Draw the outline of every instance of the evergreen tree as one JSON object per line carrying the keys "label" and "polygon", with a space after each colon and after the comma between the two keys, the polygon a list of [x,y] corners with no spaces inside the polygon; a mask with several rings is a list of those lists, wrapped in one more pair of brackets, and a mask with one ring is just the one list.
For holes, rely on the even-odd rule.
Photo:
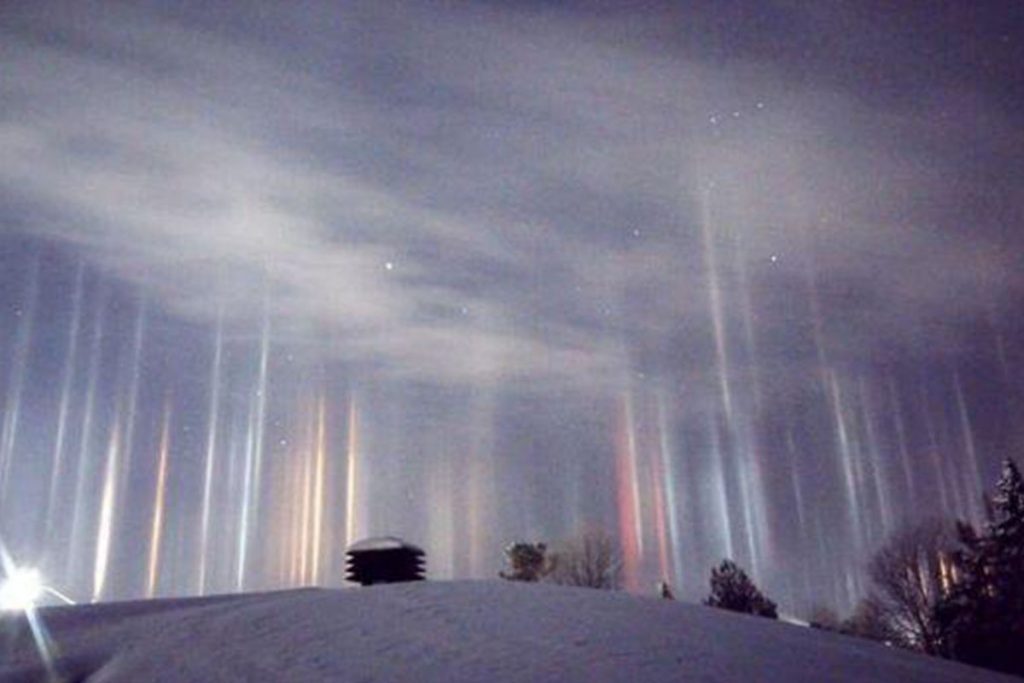
{"label": "evergreen tree", "polygon": [[1024,674],[1024,574],[1024,481],[1015,463],[1007,459],[989,507],[989,520],[980,536],[969,525],[960,525],[961,548],[955,558],[957,580],[948,597],[937,606],[937,617],[943,629],[946,653],[959,660],[1011,673]]}
{"label": "evergreen tree", "polygon": [[997,484],[996,492],[992,499],[994,518],[990,524],[990,536],[996,551],[996,575],[1008,584],[998,587],[1002,590],[1020,589],[1020,581],[1013,580],[1024,578],[1022,571],[1024,567],[1024,481],[1018,468],[1012,460],[1007,459],[1004,464],[1002,475]]}
{"label": "evergreen tree", "polygon": [[509,566],[510,572],[500,571],[500,577],[507,580],[529,582],[537,582],[544,576],[547,570],[546,545],[542,543],[514,542],[505,548],[506,561]]}
{"label": "evergreen tree", "polygon": [[730,560],[725,559],[719,567],[712,569],[710,581],[711,593],[704,603],[713,607],[770,618],[778,619],[776,604],[764,596],[743,570]]}

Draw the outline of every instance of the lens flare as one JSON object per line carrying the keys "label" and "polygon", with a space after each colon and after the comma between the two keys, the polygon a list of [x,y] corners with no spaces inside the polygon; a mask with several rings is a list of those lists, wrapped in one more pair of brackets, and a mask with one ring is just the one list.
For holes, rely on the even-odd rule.
{"label": "lens flare", "polygon": [[6,578],[0,586],[0,611],[23,611],[34,607],[44,593],[42,579],[38,570],[27,568],[18,568]]}
{"label": "lens flare", "polygon": [[41,575],[36,569],[25,567],[18,567],[2,542],[0,542],[0,569],[6,578],[0,584],[0,612],[7,611],[23,612],[27,620],[34,643],[48,674],[48,680],[55,681],[60,680],[55,664],[54,648],[51,638],[36,609],[37,602],[48,592],[65,602],[73,604],[71,600],[59,592],[45,586]]}

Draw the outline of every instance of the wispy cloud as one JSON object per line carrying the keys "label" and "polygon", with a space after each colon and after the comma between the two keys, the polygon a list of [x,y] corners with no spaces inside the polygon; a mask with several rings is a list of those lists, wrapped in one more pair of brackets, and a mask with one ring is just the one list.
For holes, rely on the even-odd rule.
{"label": "wispy cloud", "polygon": [[[740,287],[751,295],[766,353],[785,354],[793,303],[776,294],[814,282],[830,300],[824,327],[834,330],[836,352],[864,353],[878,342],[910,342],[926,324],[931,334],[956,327],[1020,288],[1020,277],[994,237],[998,216],[964,214],[963,197],[984,191],[985,178],[961,174],[962,145],[995,155],[1009,125],[970,91],[946,90],[944,105],[977,107],[989,130],[944,124],[932,110],[859,103],[832,84],[795,80],[780,66],[706,63],[667,46],[656,54],[612,24],[494,8],[350,5],[343,11],[312,3],[274,13],[250,28],[229,10],[221,26],[194,25],[189,17],[110,6],[99,12],[73,5],[17,8],[4,28],[0,180],[7,195],[38,205],[47,219],[7,225],[76,245],[117,276],[148,286],[169,310],[210,321],[222,305],[240,330],[263,315],[262,292],[280,337],[318,346],[340,358],[371,361],[397,376],[462,384],[514,379],[591,385],[646,363],[706,365],[707,276],[700,221],[707,214],[717,246],[730,326],[741,326]],[[656,15],[640,26],[655,31]]]}

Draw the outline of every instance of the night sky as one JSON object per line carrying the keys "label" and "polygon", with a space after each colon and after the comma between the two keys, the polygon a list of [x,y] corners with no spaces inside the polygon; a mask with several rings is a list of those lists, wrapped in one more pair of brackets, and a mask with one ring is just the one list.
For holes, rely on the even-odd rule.
{"label": "night sky", "polygon": [[558,540],[584,529],[604,529],[621,544],[627,589],[648,594],[662,577],[690,600],[704,595],[710,565],[734,557],[786,611],[799,613],[820,602],[845,611],[865,592],[864,561],[890,532],[929,516],[981,519],[981,490],[992,487],[1001,457],[1024,454],[1024,4],[1013,2],[385,2],[13,2],[0,6],[0,538],[17,562],[39,567],[49,583],[81,601],[232,592],[315,584],[341,586],[345,545],[368,535],[393,534],[423,546],[432,578],[493,578],[510,540]]}

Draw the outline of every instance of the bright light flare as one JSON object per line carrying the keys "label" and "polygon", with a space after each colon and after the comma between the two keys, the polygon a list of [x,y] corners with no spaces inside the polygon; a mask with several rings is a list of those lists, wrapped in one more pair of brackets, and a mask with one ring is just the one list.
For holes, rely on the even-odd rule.
{"label": "bright light flare", "polygon": [[26,611],[32,609],[45,592],[41,576],[37,569],[25,568],[17,568],[12,571],[0,585],[0,611]]}
{"label": "bright light flare", "polygon": [[71,600],[57,591],[44,585],[41,575],[37,569],[17,566],[0,541],[0,568],[6,577],[0,587],[0,611],[16,611],[24,613],[37,649],[48,674],[47,681],[61,681],[55,666],[51,639],[36,609],[36,604],[45,593],[50,593],[71,604]]}

